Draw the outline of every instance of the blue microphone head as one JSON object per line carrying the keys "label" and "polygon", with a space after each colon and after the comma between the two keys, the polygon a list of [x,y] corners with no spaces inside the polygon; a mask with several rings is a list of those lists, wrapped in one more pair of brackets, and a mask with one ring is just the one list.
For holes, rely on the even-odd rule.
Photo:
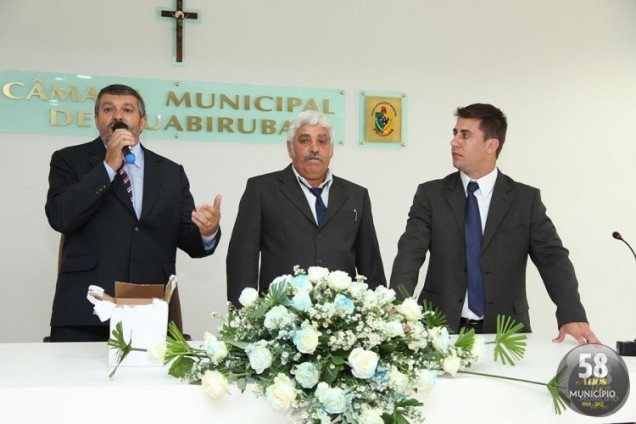
{"label": "blue microphone head", "polygon": [[130,153],[125,154],[125,160],[127,164],[132,164],[134,163],[136,158],[134,154],[132,152],[128,152]]}

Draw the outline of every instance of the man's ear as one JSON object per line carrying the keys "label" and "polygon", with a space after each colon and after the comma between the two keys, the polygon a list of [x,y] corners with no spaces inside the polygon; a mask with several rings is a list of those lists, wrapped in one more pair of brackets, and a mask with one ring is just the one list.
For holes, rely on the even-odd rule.
{"label": "man's ear", "polygon": [[494,138],[490,139],[489,139],[486,141],[487,145],[487,152],[490,153],[496,153],[497,149],[498,150],[500,143],[498,139]]}

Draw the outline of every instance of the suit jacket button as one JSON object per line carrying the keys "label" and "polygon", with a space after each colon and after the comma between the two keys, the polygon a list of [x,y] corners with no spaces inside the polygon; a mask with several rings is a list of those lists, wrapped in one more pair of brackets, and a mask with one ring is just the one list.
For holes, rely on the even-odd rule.
{"label": "suit jacket button", "polygon": [[318,264],[322,264],[322,260],[321,259],[317,259],[316,262]]}
{"label": "suit jacket button", "polygon": [[139,232],[140,230],[141,229],[137,226],[135,226],[134,229],[135,232]]}
{"label": "suit jacket button", "polygon": [[321,234],[317,234],[316,237],[318,239],[322,239],[322,235]]}

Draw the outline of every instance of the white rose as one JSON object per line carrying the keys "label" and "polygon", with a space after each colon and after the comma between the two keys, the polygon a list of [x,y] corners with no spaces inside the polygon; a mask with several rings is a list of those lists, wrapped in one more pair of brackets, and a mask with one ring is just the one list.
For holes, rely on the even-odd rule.
{"label": "white rose", "polygon": [[428,369],[424,369],[419,372],[417,381],[417,385],[420,390],[429,390],[433,388],[437,380],[437,372]]}
{"label": "white rose", "polygon": [[163,342],[147,350],[147,358],[150,363],[159,364],[163,364],[165,356],[167,350],[167,346],[165,342]]}
{"label": "white rose", "polygon": [[318,399],[329,387],[329,385],[328,384],[324,382],[320,382],[316,387],[315,392],[314,390],[314,394]]}
{"label": "white rose", "polygon": [[294,319],[295,315],[289,311],[286,307],[281,305],[278,305],[271,308],[265,315],[263,324],[266,328],[271,330],[284,328],[285,326],[293,324]]}
{"label": "white rose", "polygon": [[404,316],[407,321],[417,321],[422,318],[422,311],[420,306],[416,300],[412,298],[406,298],[402,303],[396,307],[397,311]]}
{"label": "white rose", "polygon": [[253,288],[249,287],[243,289],[239,298],[239,303],[245,307],[248,307],[252,305],[258,299],[259,295],[257,290]]}
{"label": "white rose", "polygon": [[309,267],[307,273],[309,280],[313,283],[317,283],[329,274],[329,270],[327,268],[319,267],[313,266],[315,267]]}
{"label": "white rose", "polygon": [[396,294],[394,290],[381,285],[376,287],[375,291],[379,301],[384,305],[392,304],[396,298]]}
{"label": "white rose", "polygon": [[303,362],[295,367],[294,370],[295,380],[304,388],[312,388],[318,383],[320,375],[319,371],[312,363],[308,362]]}
{"label": "white rose", "polygon": [[408,376],[404,374],[394,367],[392,367],[389,376],[389,381],[390,387],[399,392],[406,393],[410,392],[409,387],[409,383]]}
{"label": "white rose", "polygon": [[366,424],[384,424],[384,420],[382,418],[383,411],[379,409],[366,408],[359,416],[358,422]]}
{"label": "white rose", "polygon": [[352,369],[352,373],[355,377],[363,379],[371,378],[375,373],[379,358],[375,352],[358,347],[352,350],[348,358],[348,362]]}
{"label": "white rose", "polygon": [[307,327],[302,329],[295,332],[293,337],[293,341],[297,348],[299,352],[308,354],[312,354],[315,350],[318,345],[319,341],[319,337],[321,333],[317,331],[310,327]]}
{"label": "white rose", "polygon": [[224,395],[227,391],[228,387],[228,381],[224,375],[217,371],[211,371],[206,371],[201,380],[202,386],[206,392],[209,396],[215,399],[219,398]]}
{"label": "white rose", "polygon": [[207,331],[205,331],[204,334],[203,343],[206,348],[211,344],[214,342],[215,342],[218,340],[216,336],[213,334]]}
{"label": "white rose", "polygon": [[440,351],[445,351],[449,348],[450,338],[448,331],[446,327],[436,327],[430,330],[430,334],[432,338],[432,343],[435,348]]}
{"label": "white rose", "polygon": [[217,341],[212,342],[208,345],[206,350],[208,355],[215,364],[225,359],[228,354],[228,349],[226,343],[222,341]]}
{"label": "white rose", "polygon": [[245,352],[247,353],[251,368],[255,370],[257,374],[261,374],[263,371],[271,366],[273,359],[273,355],[266,346],[266,342],[262,340],[254,344],[249,345],[245,348]]}
{"label": "white rose", "polygon": [[459,357],[452,355],[453,356],[446,357],[443,362],[443,367],[442,365],[443,370],[450,374],[454,377],[459,369],[461,361]]}
{"label": "white rose", "polygon": [[320,401],[324,407],[325,411],[331,414],[339,414],[345,411],[347,405],[345,393],[342,389],[338,388],[332,388],[330,387],[321,392],[319,396]]}
{"label": "white rose", "polygon": [[335,290],[340,291],[346,290],[348,288],[352,281],[351,277],[347,273],[343,271],[334,271],[329,274],[329,287]]}
{"label": "white rose", "polygon": [[292,404],[296,397],[296,392],[293,381],[288,377],[280,372],[274,379],[274,384],[268,386],[265,393],[269,404],[274,408],[278,410],[287,410]]}
{"label": "white rose", "polygon": [[473,346],[471,350],[471,353],[475,360],[477,362],[481,361],[486,354],[486,346],[484,337],[480,335],[475,335],[474,340]]}

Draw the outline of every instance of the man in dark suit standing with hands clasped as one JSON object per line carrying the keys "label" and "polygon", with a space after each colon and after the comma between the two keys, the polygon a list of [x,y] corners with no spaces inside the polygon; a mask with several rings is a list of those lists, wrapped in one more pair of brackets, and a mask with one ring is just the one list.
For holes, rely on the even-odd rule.
{"label": "man in dark suit standing with hands clasped", "polygon": [[580,298],[575,272],[553,224],[547,215],[538,189],[516,182],[496,169],[496,161],[505,141],[507,119],[500,110],[490,104],[474,104],[457,110],[457,119],[451,144],[453,166],[459,171],[439,180],[422,183],[417,189],[404,233],[400,239],[390,281],[393,288],[403,283],[412,293],[416,286],[420,269],[430,251],[429,265],[420,300],[426,299],[444,312],[451,328],[472,327],[478,332],[495,333],[497,314],[509,316],[524,324],[526,331],[531,331],[526,290],[526,268],[528,255],[538,269],[547,290],[555,305],[559,332],[554,341],[561,342],[568,333],[580,343],[600,343],[589,326]]}
{"label": "man in dark suit standing with hands clasped", "polygon": [[371,287],[387,284],[373,221],[369,194],[365,188],[333,175],[328,167],[333,153],[333,132],[331,122],[319,111],[304,111],[290,124],[287,141],[287,150],[292,163],[283,170],[249,179],[241,200],[227,255],[227,299],[239,307],[238,298],[245,287],[259,288],[260,292],[266,292],[272,280],[279,275],[291,274],[296,264],[305,269],[313,265],[346,272],[353,277],[357,274],[364,275]]}
{"label": "man in dark suit standing with hands clasped", "polygon": [[[99,91],[95,106],[95,122],[100,136],[89,143],[65,148],[54,153],[50,164],[49,187],[45,209],[50,226],[64,236],[51,320],[51,341],[106,341],[109,336],[108,322],[103,323],[93,314],[92,306],[86,298],[89,285],[98,285],[112,296],[115,280],[136,283],[166,283],[171,275],[176,273],[176,248],[182,249],[192,257],[203,257],[213,253],[221,235],[219,224],[221,197],[217,195],[213,204],[195,205],[183,167],[141,146],[139,139],[147,120],[144,101],[133,88],[123,85],[110,85]],[[130,156],[126,161],[124,153]]]}

